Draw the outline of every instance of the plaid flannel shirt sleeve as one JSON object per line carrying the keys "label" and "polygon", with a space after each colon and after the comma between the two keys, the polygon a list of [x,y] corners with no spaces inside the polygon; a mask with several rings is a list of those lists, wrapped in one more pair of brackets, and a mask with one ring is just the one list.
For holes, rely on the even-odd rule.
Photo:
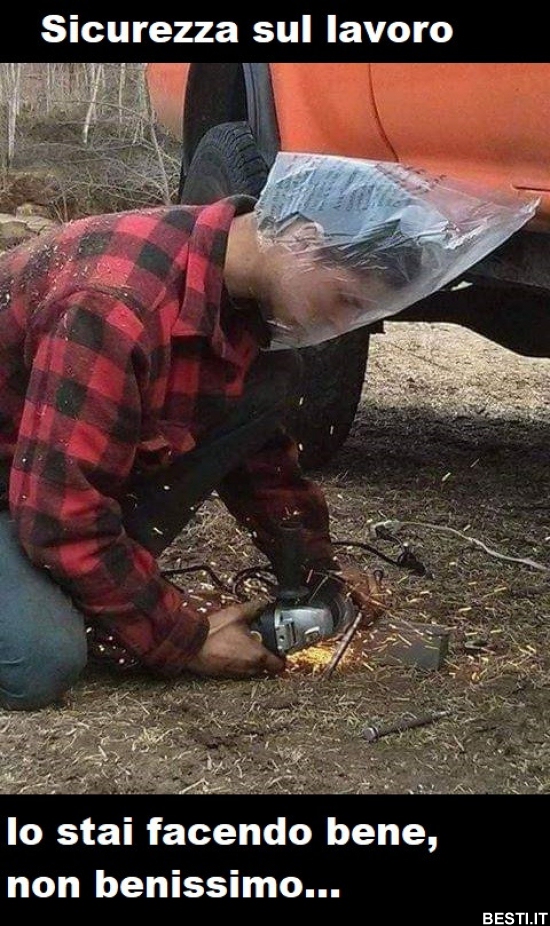
{"label": "plaid flannel shirt sleeve", "polygon": [[54,327],[38,339],[10,479],[10,507],[23,548],[34,563],[50,570],[53,577],[66,589],[86,618],[115,632],[120,642],[147,667],[168,675],[180,670],[203,643],[209,628],[204,616],[191,607],[186,607],[178,590],[160,576],[154,557],[125,534],[115,493],[131,471],[140,434],[143,389],[147,382],[148,356],[141,322],[131,310],[115,298],[94,292],[72,295]]}
{"label": "plaid flannel shirt sleeve", "polygon": [[300,520],[302,527],[302,543],[306,564],[320,568],[336,568],[336,562],[329,529],[329,514],[324,494],[320,486],[304,477],[298,462],[298,449],[296,443],[281,427],[263,448],[228,475],[219,489],[219,495],[238,522],[249,531],[256,546],[275,564],[278,556],[278,531],[280,523],[290,519]]}

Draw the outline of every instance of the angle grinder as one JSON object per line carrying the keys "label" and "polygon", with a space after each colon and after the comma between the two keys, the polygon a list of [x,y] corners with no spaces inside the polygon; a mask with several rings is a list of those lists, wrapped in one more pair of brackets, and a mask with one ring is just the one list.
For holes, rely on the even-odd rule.
{"label": "angle grinder", "polygon": [[345,631],[356,618],[356,610],[351,600],[344,592],[344,583],[335,576],[311,572],[306,579],[301,540],[301,525],[295,521],[286,521],[280,528],[279,554],[274,569],[278,584],[275,599],[264,610],[251,626],[251,632],[259,635],[264,646],[275,654],[283,656],[319,643]]}

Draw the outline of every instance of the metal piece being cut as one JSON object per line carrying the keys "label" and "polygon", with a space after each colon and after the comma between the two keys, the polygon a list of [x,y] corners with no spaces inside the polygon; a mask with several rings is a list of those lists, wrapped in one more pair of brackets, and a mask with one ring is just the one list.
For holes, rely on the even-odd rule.
{"label": "metal piece being cut", "polygon": [[364,645],[364,652],[367,659],[380,665],[406,665],[430,671],[441,669],[447,656],[450,633],[450,629],[439,625],[416,623],[393,617],[382,617],[369,633]]}

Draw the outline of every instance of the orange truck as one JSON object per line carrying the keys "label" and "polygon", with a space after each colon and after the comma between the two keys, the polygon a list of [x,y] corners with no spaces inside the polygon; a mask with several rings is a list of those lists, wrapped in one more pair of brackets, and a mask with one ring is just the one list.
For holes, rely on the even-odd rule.
{"label": "orange truck", "polygon": [[[278,151],[314,152],[396,162],[541,198],[538,213],[529,225],[465,274],[461,287],[442,290],[404,310],[391,321],[449,322],[463,325],[517,353],[537,357],[550,357],[550,63],[391,63],[167,64],[155,63],[147,66],[149,93],[160,124],[182,140],[180,201],[201,204],[239,191],[258,195]],[[304,398],[294,420],[304,466],[319,466],[344,442],[354,419],[364,382],[370,335],[383,328],[380,324],[304,350],[306,369],[302,391]]]}

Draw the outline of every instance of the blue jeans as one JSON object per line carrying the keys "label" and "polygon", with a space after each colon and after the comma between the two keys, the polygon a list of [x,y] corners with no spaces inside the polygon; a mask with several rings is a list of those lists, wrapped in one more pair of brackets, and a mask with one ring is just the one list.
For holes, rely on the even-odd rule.
{"label": "blue jeans", "polygon": [[60,588],[50,578],[46,571],[34,567],[19,547],[8,512],[0,512],[0,705],[12,709],[36,709],[53,702],[76,681],[87,661],[86,640],[83,618]]}
{"label": "blue jeans", "polygon": [[[159,474],[131,485],[131,493],[120,500],[124,526],[128,534],[157,556],[169,545],[190,519],[198,506],[246,456],[260,448],[275,431],[295,389],[301,366],[294,354],[277,352],[263,355],[251,370],[244,395],[228,419],[194,450],[175,461],[173,465]],[[84,620],[69,598],[44,570],[35,567],[21,550],[7,511],[0,511],[0,708],[30,710],[43,707],[55,701],[77,680],[88,660]],[[169,483],[173,491],[167,493],[163,486]]]}

